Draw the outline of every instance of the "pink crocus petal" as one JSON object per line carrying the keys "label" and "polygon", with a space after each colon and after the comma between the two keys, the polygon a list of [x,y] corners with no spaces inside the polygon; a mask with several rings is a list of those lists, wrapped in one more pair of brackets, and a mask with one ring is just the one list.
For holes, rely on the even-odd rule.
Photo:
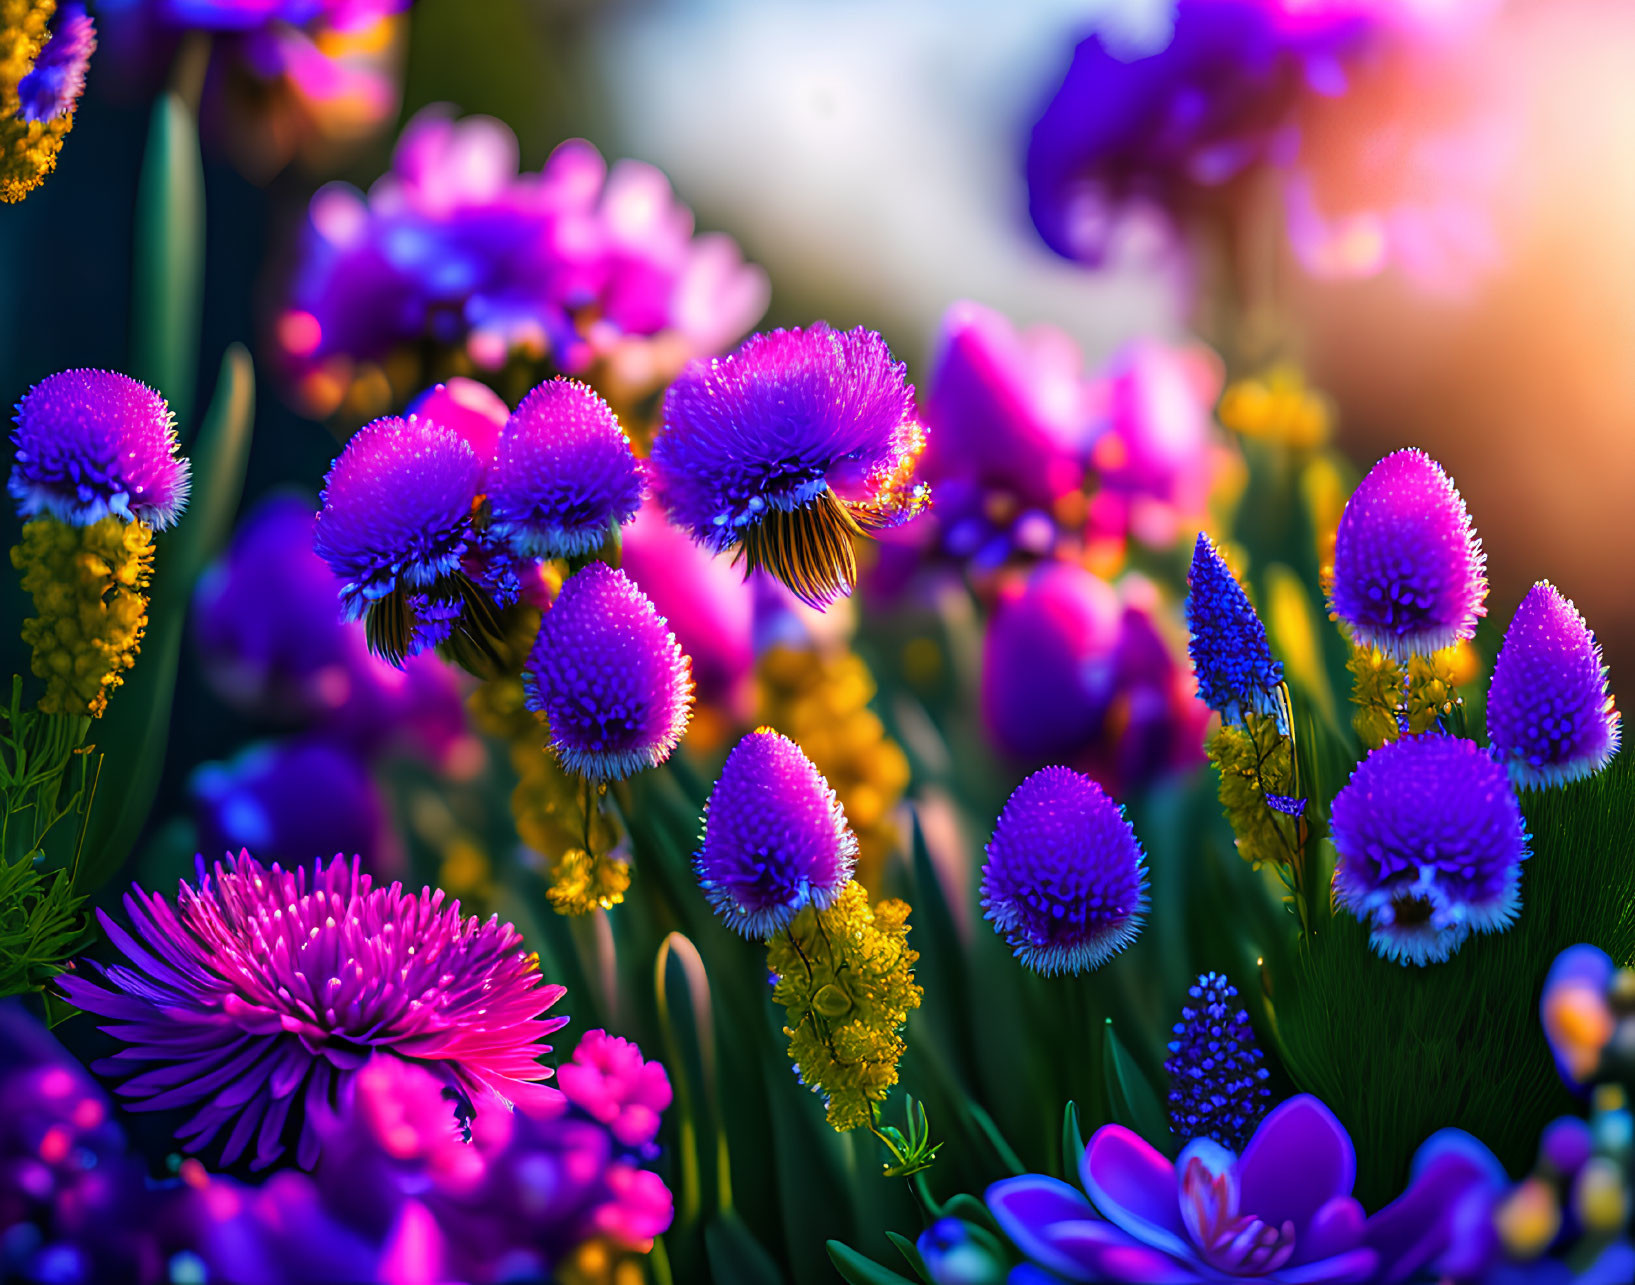
{"label": "pink crocus petal", "polygon": [[1355,1152],[1346,1130],[1328,1108],[1315,1097],[1305,1093],[1285,1101],[1264,1119],[1247,1145],[1239,1164],[1241,1209],[1275,1226],[1287,1220],[1302,1232],[1329,1200],[1352,1193],[1356,1171]]}
{"label": "pink crocus petal", "polygon": [[[1132,1130],[1113,1123],[1100,1128],[1092,1138],[1080,1163],[1080,1179],[1098,1211],[1138,1240],[1181,1257],[1189,1257],[1193,1252],[1180,1211],[1177,1178],[1173,1164]],[[1244,1207],[1260,1213],[1250,1204]]]}

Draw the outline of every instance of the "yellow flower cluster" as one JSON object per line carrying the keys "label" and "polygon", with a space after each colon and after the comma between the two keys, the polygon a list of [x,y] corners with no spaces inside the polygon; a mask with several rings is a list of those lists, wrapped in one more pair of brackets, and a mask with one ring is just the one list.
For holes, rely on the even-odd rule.
{"label": "yellow flower cluster", "polygon": [[868,706],[877,691],[874,679],[863,659],[848,650],[829,655],[812,650],[776,646],[763,655],[758,666],[758,724],[775,727],[797,743],[835,791],[859,844],[858,877],[867,888],[876,888],[883,863],[901,840],[894,813],[910,778],[909,764],[901,747],[887,735],[880,719]]}
{"label": "yellow flower cluster", "polygon": [[1239,854],[1257,869],[1264,863],[1289,864],[1296,844],[1296,819],[1269,806],[1267,795],[1292,797],[1295,791],[1292,743],[1279,730],[1272,716],[1248,714],[1243,724],[1222,724],[1210,737],[1206,746],[1209,759],[1219,772],[1219,800],[1235,835]]}
{"label": "yellow flower cluster", "polygon": [[50,121],[31,122],[20,119],[18,85],[32,68],[37,55],[50,38],[49,23],[56,7],[55,0],[0,0],[0,203],[17,203],[41,183],[55,167],[63,139],[73,126],[73,109]]}
{"label": "yellow flower cluster", "polygon": [[1241,435],[1295,448],[1314,448],[1325,444],[1329,434],[1332,415],[1327,399],[1307,386],[1301,371],[1291,366],[1277,366],[1258,377],[1239,380],[1227,387],[1218,406],[1218,418],[1224,427]]}
{"label": "yellow flower cluster", "polygon": [[1428,656],[1413,655],[1406,664],[1406,683],[1402,663],[1370,647],[1355,647],[1346,668],[1353,674],[1353,727],[1365,747],[1372,750],[1400,736],[1399,714],[1406,712],[1409,732],[1418,734],[1435,728],[1438,718],[1451,713],[1462,703],[1457,688],[1474,677],[1478,662],[1473,648],[1466,642]]}
{"label": "yellow flower cluster", "polygon": [[144,524],[110,516],[86,527],[74,526],[49,516],[38,516],[24,525],[21,542],[11,550],[11,559],[33,601],[37,615],[23,623],[22,636],[32,649],[32,671],[48,684],[38,706],[45,713],[97,717],[105,711],[110,690],[122,682],[122,674],[132,666],[147,624],[147,592],[153,569],[153,532]]}
{"label": "yellow flower cluster", "polygon": [[[585,783],[565,773],[546,747],[544,723],[525,706],[521,677],[509,675],[481,683],[467,704],[479,729],[507,743],[518,783],[511,797],[512,812],[520,840],[548,862],[548,898],[558,913],[578,915],[621,903],[630,881],[629,863],[613,854],[622,837],[617,822],[593,805],[588,827],[585,816],[587,799]],[[537,634],[538,616],[528,612],[522,633]]]}
{"label": "yellow flower cluster", "polygon": [[873,1124],[875,1109],[898,1079],[898,1063],[906,1047],[899,1033],[909,1010],[920,1006],[922,991],[912,977],[918,954],[907,946],[909,905],[899,900],[883,900],[871,910],[866,890],[853,880],[826,911],[806,907],[787,929],[768,941],[768,967],[777,978],[772,998],[788,1012],[789,1054],[803,1083],[824,1096],[829,1124],[839,1132]]}

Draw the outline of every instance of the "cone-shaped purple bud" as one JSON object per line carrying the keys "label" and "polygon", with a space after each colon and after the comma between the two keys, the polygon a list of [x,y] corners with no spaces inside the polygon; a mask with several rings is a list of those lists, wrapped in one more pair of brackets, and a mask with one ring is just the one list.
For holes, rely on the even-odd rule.
{"label": "cone-shaped purple bud", "polygon": [[1182,1008],[1181,1021],[1175,1024],[1164,1067],[1171,1081],[1168,1106],[1172,1134],[1180,1145],[1205,1136],[1240,1153],[1269,1107],[1268,1069],[1237,991],[1224,976],[1211,972],[1199,976]]}
{"label": "cone-shaped purple bud", "polygon": [[852,877],[858,846],[834,791],[796,743],[766,726],[747,734],[729,754],[706,808],[703,839],[694,866],[712,907],[730,927],[749,938],[764,940],[785,927],[807,904],[826,910]]}
{"label": "cone-shaped purple bud", "polygon": [[1333,801],[1329,825],[1338,855],[1334,877],[1335,900],[1370,927],[1372,944],[1379,955],[1405,963],[1424,964],[1446,960],[1471,933],[1506,929],[1519,912],[1520,863],[1527,857],[1529,834],[1506,772],[1473,742],[1435,733],[1402,738],[1374,750],[1360,763]]}
{"label": "cone-shaped purple bud", "polygon": [[13,435],[15,460],[8,486],[24,519],[45,513],[71,525],[87,526],[111,515],[163,529],[176,520],[186,505],[190,483],[188,462],[177,455],[178,444],[169,407],[161,395],[125,374],[94,369],[71,369],[47,377],[33,387],[17,406]]}
{"label": "cone-shaped purple bud", "polygon": [[1600,771],[1618,750],[1621,738],[1620,717],[1607,686],[1600,645],[1573,603],[1548,582],[1535,583],[1513,616],[1494,667],[1487,700],[1487,724],[1491,747],[1519,787],[1536,788],[1567,783]]}
{"label": "cone-shaped purple bud", "polygon": [[1024,965],[1045,975],[1094,969],[1125,947],[1137,935],[1147,904],[1147,882],[1142,849],[1120,806],[1091,778],[1060,766],[1044,768],[1025,779],[1006,802],[988,845],[982,883],[982,901],[987,917]]}
{"label": "cone-shaped purple bud", "polygon": [[1240,721],[1245,713],[1277,714],[1279,705],[1274,695],[1283,678],[1282,665],[1272,657],[1265,628],[1240,584],[1205,533],[1199,533],[1189,573],[1185,612],[1190,635],[1189,648],[1201,700],[1228,721]]}
{"label": "cone-shaped purple bud", "polygon": [[551,746],[565,769],[593,779],[620,779],[665,761],[679,741],[689,718],[693,693],[689,661],[649,599],[621,571],[594,561],[569,578],[544,619],[523,675],[527,707],[545,716]]}
{"label": "cone-shaped purple bud", "polygon": [[1368,472],[1347,503],[1337,530],[1330,607],[1352,629],[1357,641],[1400,659],[1439,650],[1473,636],[1478,619],[1486,613],[1485,557],[1462,498],[1443,468],[1421,450],[1404,449],[1385,456]]}
{"label": "cone-shaped purple bud", "polygon": [[630,521],[640,505],[643,488],[641,473],[630,443],[610,406],[587,385],[560,377],[533,388],[507,420],[501,432],[489,488],[493,532],[523,557],[570,557],[593,552],[602,545],[611,525]]}

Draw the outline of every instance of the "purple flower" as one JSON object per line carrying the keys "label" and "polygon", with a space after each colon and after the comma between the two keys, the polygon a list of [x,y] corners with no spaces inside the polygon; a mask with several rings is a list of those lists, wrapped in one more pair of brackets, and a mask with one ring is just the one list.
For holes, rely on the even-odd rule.
{"label": "purple flower", "polygon": [[1494,668],[1487,699],[1487,724],[1490,744],[1519,787],[1539,788],[1580,779],[1601,770],[1618,750],[1621,738],[1620,719],[1608,688],[1599,643],[1572,602],[1547,581],[1533,585],[1512,618]]}
{"label": "purple flower", "polygon": [[594,561],[567,579],[555,603],[547,610],[523,675],[528,708],[543,714],[549,726],[549,743],[566,770],[595,779],[620,779],[665,761],[679,741],[691,713],[692,685],[687,658],[652,604],[623,572]]}
{"label": "purple flower", "polygon": [[1618,1030],[1621,1019],[1610,1002],[1618,969],[1609,955],[1593,944],[1581,943],[1565,949],[1554,959],[1544,983],[1540,1001],[1540,1022],[1562,1079],[1577,1089],[1597,1078],[1603,1054]]}
{"label": "purple flower", "polygon": [[587,385],[560,377],[534,388],[507,420],[499,437],[496,459],[488,490],[494,536],[507,541],[518,556],[528,558],[564,558],[590,554],[602,545],[612,527],[630,521],[642,501],[643,480],[630,443],[612,409]]}
{"label": "purple flower", "polygon": [[461,435],[487,469],[493,467],[500,434],[511,413],[505,402],[486,385],[469,378],[455,377],[424,390],[410,403],[404,415],[409,418],[419,417]]}
{"label": "purple flower", "polygon": [[730,927],[751,939],[765,939],[785,928],[807,904],[826,910],[853,876],[858,846],[833,789],[795,742],[765,726],[745,736],[728,756],[706,806],[703,841],[694,863],[698,878],[713,908]]}
{"label": "purple flower", "polygon": [[1172,1134],[1182,1143],[1208,1137],[1227,1147],[1241,1148],[1269,1106],[1270,1091],[1266,1084],[1269,1073],[1236,989],[1220,974],[1206,973],[1189,989],[1189,1002],[1182,1006],[1181,1021],[1174,1025],[1165,1069],[1170,1078],[1169,1113]]}
{"label": "purple flower", "polygon": [[1136,937],[1147,906],[1147,882],[1142,850],[1123,811],[1092,779],[1061,767],[1047,767],[1026,778],[1005,804],[988,845],[982,881],[984,913],[1024,965],[1045,975],[1094,969],[1125,948]]}
{"label": "purple flower", "polygon": [[463,437],[426,419],[384,418],[368,424],[350,439],[326,477],[314,548],[341,581],[340,599],[349,619],[364,618],[371,650],[393,664],[443,642],[483,649],[499,631],[494,611],[516,600],[520,589],[513,567],[474,526],[474,511],[484,480],[485,466]]}
{"label": "purple flower", "polygon": [[1352,1193],[1356,1155],[1344,1127],[1317,1098],[1301,1094],[1268,1114],[1240,1155],[1208,1138],[1192,1141],[1172,1163],[1128,1128],[1114,1124],[1099,1128],[1084,1152],[1079,1175],[1090,1200],[1066,1182],[1034,1174],[1008,1179],[988,1188],[987,1203],[1003,1230],[1031,1262],[1073,1281],[1110,1280],[1172,1285],[1248,1278],[1305,1285],[1402,1281],[1455,1264],[1463,1271],[1491,1252],[1491,1237],[1469,1211],[1492,1199],[1506,1181],[1498,1162],[1473,1137],[1447,1129],[1427,1141],[1415,1157],[1412,1180],[1403,1195],[1369,1219]]}
{"label": "purple flower", "polygon": [[197,861],[197,886],[181,883],[174,909],[163,897],[134,888],[123,900],[137,934],[133,937],[100,911],[102,926],[130,965],[84,965],[89,976],[67,975],[58,982],[71,1004],[114,1021],[103,1029],[127,1046],[94,1068],[101,1074],[124,1074],[132,1062],[153,1064],[117,1089],[137,1109],[199,1108],[177,1132],[189,1152],[207,1147],[229,1125],[221,1162],[229,1165],[249,1148],[259,1169],[282,1155],[286,1124],[299,1135],[298,1162],[310,1169],[320,1146],[313,1113],[345,1099],[356,1074],[374,1052],[388,1052],[423,1065],[480,1107],[536,1095],[550,1070],[537,1060],[550,1050],[540,1041],[568,1019],[540,1017],[565,991],[540,979],[537,961],[511,925],[465,918],[441,891],[374,887],[355,857],[286,871],[243,854],[210,867]]}
{"label": "purple flower", "polygon": [[1372,945],[1383,957],[1421,965],[1447,959],[1472,932],[1502,931],[1513,922],[1520,908],[1520,864],[1528,855],[1528,836],[1520,808],[1505,772],[1473,742],[1437,733],[1391,741],[1368,754],[1333,800],[1329,825],[1338,857],[1334,877],[1335,900],[1370,927]]}
{"label": "purple flower", "polygon": [[54,120],[72,112],[83,90],[88,64],[97,44],[94,24],[80,4],[65,4],[59,12],[55,28],[49,40],[37,56],[31,69],[17,84],[19,103],[18,118],[26,122],[42,122]]}
{"label": "purple flower", "polygon": [[396,868],[400,857],[395,837],[387,827],[384,803],[366,765],[348,750],[322,739],[292,739],[253,743],[226,762],[200,764],[189,781],[198,847],[209,852],[253,848],[264,861],[277,861],[292,869],[310,861],[315,853],[331,849],[357,854],[365,868],[377,873]]}
{"label": "purple flower", "polygon": [[1383,457],[1363,479],[1344,508],[1336,536],[1330,606],[1360,642],[1402,660],[1415,653],[1428,654],[1473,636],[1478,619],[1486,614],[1485,557],[1462,498],[1443,468],[1422,451],[1405,448]]}
{"label": "purple flower", "polygon": [[842,333],[822,324],[754,335],[729,357],[692,364],[667,391],[650,463],[654,490],[676,523],[716,553],[742,546],[749,570],[764,566],[809,604],[821,607],[850,592],[856,581],[855,537],[905,521],[925,506],[929,493],[912,476],[926,439],[916,417],[912,386],[878,334],[862,328]]}
{"label": "purple flower", "polygon": [[1186,613],[1190,635],[1189,652],[1203,702],[1220,713],[1224,721],[1240,721],[1246,712],[1281,716],[1275,693],[1282,680],[1282,666],[1272,656],[1264,627],[1240,584],[1205,533],[1199,533],[1189,574]]}
{"label": "purple flower", "polygon": [[179,518],[188,498],[189,463],[178,455],[178,444],[169,408],[161,396],[138,381],[119,373],[89,369],[72,369],[50,376],[36,384],[17,406],[13,435],[15,461],[8,485],[24,519],[43,513],[82,527],[111,515],[163,529]]}
{"label": "purple flower", "polygon": [[[558,147],[540,173],[518,173],[518,143],[508,127],[486,116],[454,121],[443,106],[419,113],[402,132],[390,171],[363,193],[343,183],[318,191],[278,329],[280,355],[304,407],[325,416],[362,393],[379,399],[382,411],[426,380],[426,352],[452,352],[482,370],[500,370],[513,355],[577,376],[594,375],[600,390],[618,402],[655,392],[692,356],[718,352],[741,336],[765,310],[769,292],[765,273],[744,263],[734,242],[721,235],[695,236],[692,216],[657,169],[627,160],[611,168],[590,144],[575,140]],[[394,389],[382,377],[384,370],[408,370],[412,384]]]}

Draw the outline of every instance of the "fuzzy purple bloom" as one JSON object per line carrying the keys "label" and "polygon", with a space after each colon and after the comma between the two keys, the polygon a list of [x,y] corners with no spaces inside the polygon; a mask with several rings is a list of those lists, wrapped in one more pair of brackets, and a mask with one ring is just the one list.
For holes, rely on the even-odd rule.
{"label": "fuzzy purple bloom", "polygon": [[1461,495],[1441,466],[1421,450],[1404,449],[1385,456],[1368,472],[1347,503],[1336,535],[1330,607],[1352,630],[1358,642],[1400,659],[1440,650],[1473,636],[1478,619],[1486,614],[1485,556]]}
{"label": "fuzzy purple bloom", "polygon": [[197,886],[181,883],[175,905],[136,887],[123,899],[135,936],[99,911],[103,928],[130,965],[94,965],[58,980],[69,1003],[115,1022],[102,1028],[127,1046],[93,1068],[101,1074],[124,1074],[132,1062],[153,1064],[117,1088],[135,1111],[197,1106],[197,1113],[177,1131],[188,1152],[205,1148],[230,1125],[220,1158],[228,1165],[249,1149],[256,1169],[272,1163],[283,1151],[286,1131],[298,1134],[298,1163],[310,1169],[319,1151],[315,1114],[346,1102],[356,1073],[377,1051],[414,1061],[479,1107],[519,1101],[544,1092],[543,1039],[568,1019],[540,1017],[565,991],[540,979],[537,961],[512,925],[466,917],[440,891],[374,887],[355,857],[286,871],[243,854],[210,867],[197,859]]}
{"label": "fuzzy purple bloom", "polygon": [[640,505],[644,482],[630,443],[611,407],[587,385],[561,377],[538,385],[523,400],[501,430],[489,492],[494,536],[507,541],[518,557],[563,558],[593,553],[607,537],[610,527],[630,521]]}
{"label": "fuzzy purple bloom", "polygon": [[744,543],[751,569],[764,564],[811,605],[821,606],[850,591],[856,577],[852,537],[902,522],[925,506],[928,492],[909,477],[925,443],[904,365],[894,360],[880,335],[862,328],[843,333],[822,324],[753,335],[731,356],[691,364],[667,392],[650,462],[654,490],[675,522],[716,553]]}
{"label": "fuzzy purple bloom", "polygon": [[623,572],[596,561],[570,576],[543,620],[523,676],[528,707],[546,717],[551,747],[566,770],[596,779],[620,779],[665,761],[678,743],[689,718],[693,694],[689,661],[651,602]]}
{"label": "fuzzy purple bloom", "polygon": [[1047,767],[1026,778],[1005,803],[989,843],[982,881],[984,913],[1024,965],[1045,975],[1094,969],[1125,948],[1137,934],[1147,906],[1147,882],[1142,849],[1123,811],[1094,780],[1063,767]]}
{"label": "fuzzy purple bloom", "polygon": [[24,519],[45,513],[73,525],[89,525],[110,515],[164,529],[179,517],[187,501],[190,482],[188,461],[178,456],[178,443],[168,405],[158,393],[124,374],[92,369],[72,369],[50,376],[36,384],[18,404],[13,435],[15,461],[8,485]]}
{"label": "fuzzy purple bloom", "polygon": [[785,927],[807,904],[826,910],[852,877],[859,847],[833,789],[795,742],[765,726],[746,735],[728,756],[706,806],[703,840],[695,860],[696,873],[711,905],[729,926],[750,939],[765,940]]}
{"label": "fuzzy purple bloom", "polygon": [[1208,537],[1200,531],[1189,572],[1186,617],[1190,633],[1189,652],[1197,679],[1200,698],[1226,721],[1240,721],[1245,713],[1280,714],[1274,694],[1282,681],[1282,665],[1272,657],[1265,629],[1245,592]]}
{"label": "fuzzy purple bloom", "polygon": [[1181,1021],[1175,1024],[1165,1068],[1171,1082],[1168,1105],[1172,1133],[1180,1143],[1208,1137],[1228,1148],[1241,1149],[1270,1105],[1269,1073],[1236,989],[1219,973],[1205,973],[1189,990],[1189,1001],[1182,1006]]}
{"label": "fuzzy purple bloom", "polygon": [[1000,1226],[1030,1262],[1071,1280],[1103,1280],[1170,1285],[1248,1279],[1303,1285],[1403,1281],[1458,1268],[1459,1279],[1478,1279],[1493,1246],[1485,1218],[1468,1215],[1490,1205],[1508,1181],[1495,1158],[1477,1140],[1455,1129],[1442,1130],[1419,1148],[1407,1191],[1371,1218],[1352,1194],[1357,1157],[1346,1129],[1318,1099],[1302,1094],[1280,1105],[1263,1120],[1240,1154],[1206,1137],[1189,1143],[1173,1163],[1127,1127],[1114,1124],[1099,1128],[1083,1153],[1079,1175],[1089,1199],[1069,1183],[1035,1174],[1004,1180],[989,1188],[985,1199]]}
{"label": "fuzzy purple bloom", "polygon": [[1620,748],[1620,717],[1608,688],[1599,643],[1572,602],[1547,581],[1535,584],[1516,611],[1496,661],[1487,698],[1487,723],[1490,745],[1520,788],[1540,788],[1581,779],[1603,769]]}
{"label": "fuzzy purple bloom", "polygon": [[1370,927],[1373,947],[1383,957],[1420,965],[1446,960],[1471,933],[1504,930],[1514,921],[1520,906],[1520,863],[1530,854],[1524,819],[1505,771],[1472,742],[1437,733],[1391,741],[1367,755],[1332,802],[1330,826],[1338,857],[1334,878],[1335,900]]}
{"label": "fuzzy purple bloom", "polygon": [[54,31],[27,74],[18,82],[17,91],[20,102],[18,117],[25,122],[50,121],[72,112],[83,90],[88,65],[97,43],[94,25],[81,4],[67,4],[60,10]]}

